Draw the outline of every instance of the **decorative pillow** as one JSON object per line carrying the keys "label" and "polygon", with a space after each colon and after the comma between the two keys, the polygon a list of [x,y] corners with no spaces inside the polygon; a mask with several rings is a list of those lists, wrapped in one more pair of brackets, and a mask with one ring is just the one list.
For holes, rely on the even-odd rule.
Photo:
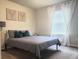
{"label": "decorative pillow", "polygon": [[27,36],[31,36],[30,35],[29,31],[22,31],[23,37]]}
{"label": "decorative pillow", "polygon": [[23,37],[23,35],[21,31],[15,31],[14,36],[15,38],[19,38]]}
{"label": "decorative pillow", "polygon": [[8,30],[9,39],[10,38],[19,38],[27,36],[31,36],[30,35],[29,31],[24,31],[12,30]]}
{"label": "decorative pillow", "polygon": [[8,30],[9,39],[10,38],[14,38],[14,34],[15,30]]}

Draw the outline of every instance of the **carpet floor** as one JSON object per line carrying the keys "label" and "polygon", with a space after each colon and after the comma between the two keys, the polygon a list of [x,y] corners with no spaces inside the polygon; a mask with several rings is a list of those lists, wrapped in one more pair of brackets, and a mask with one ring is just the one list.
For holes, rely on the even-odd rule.
{"label": "carpet floor", "polygon": [[[49,48],[42,51],[41,50],[41,54],[42,58],[40,59],[78,59],[78,49],[77,48],[69,47],[65,47],[63,46],[59,47],[59,51],[56,51],[55,46],[53,46],[49,47]],[[11,48],[6,51],[2,51],[1,53],[2,57],[2,59],[38,59],[35,55],[27,51],[22,50],[17,48]]]}

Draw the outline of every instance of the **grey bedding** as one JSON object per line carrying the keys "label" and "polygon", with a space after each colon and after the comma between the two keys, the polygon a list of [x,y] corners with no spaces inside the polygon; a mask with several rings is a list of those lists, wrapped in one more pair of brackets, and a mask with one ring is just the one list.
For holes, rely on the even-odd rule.
{"label": "grey bedding", "polygon": [[40,57],[40,51],[49,47],[50,46],[55,44],[60,45],[60,43],[58,39],[50,37],[44,36],[28,36],[30,37],[17,38],[9,38],[7,42],[7,45],[10,46],[20,48],[31,52],[36,54],[36,56]]}

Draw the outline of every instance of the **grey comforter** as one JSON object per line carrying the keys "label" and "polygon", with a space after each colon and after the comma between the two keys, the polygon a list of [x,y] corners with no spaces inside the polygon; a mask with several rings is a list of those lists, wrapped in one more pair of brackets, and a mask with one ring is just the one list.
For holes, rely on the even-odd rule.
{"label": "grey comforter", "polygon": [[58,39],[50,37],[44,36],[30,36],[30,37],[16,38],[9,38],[7,42],[7,45],[10,46],[20,48],[31,52],[36,54],[36,56],[40,57],[40,51],[49,47],[50,46],[55,44],[60,45],[60,43]]}

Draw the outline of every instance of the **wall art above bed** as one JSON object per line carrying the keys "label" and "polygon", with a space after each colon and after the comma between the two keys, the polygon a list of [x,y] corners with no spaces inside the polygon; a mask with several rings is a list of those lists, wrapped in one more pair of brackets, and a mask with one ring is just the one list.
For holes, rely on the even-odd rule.
{"label": "wall art above bed", "polygon": [[10,20],[14,21],[12,20],[17,21],[25,21],[26,20],[26,16],[25,12],[13,10],[13,9],[6,8],[6,20]]}
{"label": "wall art above bed", "polygon": [[18,20],[21,21],[25,21],[25,17],[26,17],[24,12],[18,12]]}

